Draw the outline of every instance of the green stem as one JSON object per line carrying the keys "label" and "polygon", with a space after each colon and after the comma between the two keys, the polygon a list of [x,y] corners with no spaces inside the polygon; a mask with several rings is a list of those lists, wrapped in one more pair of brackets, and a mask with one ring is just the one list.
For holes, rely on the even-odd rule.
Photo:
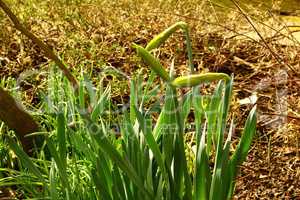
{"label": "green stem", "polygon": [[188,56],[188,65],[191,71],[191,73],[194,73],[193,57],[192,53],[192,49],[191,40],[190,38],[188,26],[187,25],[184,29],[184,31],[186,39],[187,52]]}
{"label": "green stem", "polygon": [[[185,185],[185,191],[186,191],[184,199],[191,200],[192,198],[192,184],[188,171],[187,165],[186,156],[184,148],[184,137],[183,135],[184,129],[182,125],[182,122],[181,115],[178,109],[176,109],[176,115],[178,128],[179,130],[178,139],[181,156],[183,160],[182,164],[183,164],[184,181]],[[175,108],[179,108],[179,106],[177,96],[176,88],[174,88],[172,87],[174,98]]]}

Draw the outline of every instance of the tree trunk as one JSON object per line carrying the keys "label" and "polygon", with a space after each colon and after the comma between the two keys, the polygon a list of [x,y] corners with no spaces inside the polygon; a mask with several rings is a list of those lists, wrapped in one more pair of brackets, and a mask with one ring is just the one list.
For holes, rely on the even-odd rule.
{"label": "tree trunk", "polygon": [[17,103],[13,97],[6,91],[4,90],[0,87],[0,120],[2,120],[9,128],[14,130],[21,142],[23,146],[24,151],[29,154],[31,154],[31,150],[33,147],[33,141],[34,140],[29,137],[25,137],[25,135],[38,131],[38,125],[33,119],[27,112],[25,112],[20,103]]}

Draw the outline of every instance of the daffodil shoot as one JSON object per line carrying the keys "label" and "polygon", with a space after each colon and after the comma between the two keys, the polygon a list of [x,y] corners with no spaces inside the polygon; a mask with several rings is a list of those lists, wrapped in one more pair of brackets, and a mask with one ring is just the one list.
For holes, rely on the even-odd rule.
{"label": "daffodil shoot", "polygon": [[167,72],[157,58],[156,58],[152,55],[151,55],[149,51],[148,51],[142,47],[136,44],[133,44],[133,46],[136,50],[138,55],[145,61],[145,63],[149,65],[151,69],[165,81],[167,82],[171,79],[170,78]]}
{"label": "daffodil shoot", "polygon": [[157,48],[167,40],[174,32],[180,28],[186,31],[188,26],[187,25],[185,22],[178,22],[176,23],[165,30],[152,39],[148,44],[145,49],[149,51],[150,51]]}
{"label": "daffodil shoot", "polygon": [[172,86],[181,88],[182,87],[191,87],[196,86],[204,82],[211,81],[220,80],[229,81],[230,79],[230,78],[227,74],[221,73],[205,73],[203,74],[196,74],[185,76],[179,77],[173,80],[171,83]]}

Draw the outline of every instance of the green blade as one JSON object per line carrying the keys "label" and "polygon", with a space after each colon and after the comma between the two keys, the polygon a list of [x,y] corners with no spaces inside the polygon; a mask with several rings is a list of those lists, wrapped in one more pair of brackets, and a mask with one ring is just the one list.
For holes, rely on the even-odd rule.
{"label": "green blade", "polygon": [[227,139],[224,146],[222,158],[222,187],[223,187],[222,191],[223,191],[222,195],[222,199],[226,200],[225,199],[227,198],[228,187],[230,186],[232,180],[231,179],[229,169],[230,169],[229,164],[229,156],[230,152],[231,138],[233,134],[234,126],[234,118],[233,118],[230,125],[230,129],[229,130]]}
{"label": "green blade", "polygon": [[136,82],[133,80],[131,80],[130,83],[130,120],[132,124],[134,124],[136,119],[135,113],[134,111],[134,107],[136,107],[138,103],[137,90],[136,86]]}
{"label": "green blade", "polygon": [[87,116],[83,116],[86,120],[87,124],[87,128],[91,135],[99,145],[99,146],[104,153],[106,153],[109,158],[124,171],[140,190],[143,193],[150,198],[153,197],[153,193],[145,188],[143,182],[137,174],[135,170],[129,161],[125,158],[120,155],[115,146],[111,144],[107,137],[103,132],[101,128],[96,124]]}
{"label": "green blade", "polygon": [[56,178],[58,177],[55,177],[55,163],[53,160],[51,163],[50,173],[49,174],[50,190],[50,195],[51,199],[59,199],[58,196],[59,196],[57,188],[57,183]]}
{"label": "green blade", "polygon": [[211,174],[209,165],[207,152],[205,143],[206,127],[206,123],[205,123],[199,146],[198,147],[196,158],[195,167],[196,170],[195,175],[195,186],[194,184],[195,197],[194,199],[208,200],[209,198],[209,194],[211,178]]}
{"label": "green blade", "polygon": [[217,116],[220,114],[219,111],[221,103],[221,99],[223,90],[223,82],[221,81],[220,80],[211,99],[210,103],[206,112],[208,128],[207,131],[207,152],[209,153],[211,150],[211,144],[213,143],[215,144],[215,148],[217,147],[216,143],[217,141],[216,126],[217,120]]}
{"label": "green blade", "polygon": [[87,90],[90,100],[91,101],[89,101],[91,105],[95,105],[96,101],[96,92],[94,86],[92,82],[88,77],[88,76],[84,74],[83,76],[84,78],[84,84]]}
{"label": "green blade", "polygon": [[96,121],[99,116],[104,112],[106,107],[109,102],[110,88],[111,90],[110,86],[107,86],[105,90],[94,107],[91,115],[91,119],[94,121]]}
{"label": "green blade", "polygon": [[59,157],[59,152],[57,151],[53,141],[51,138],[47,138],[47,146],[50,152],[50,153],[54,160],[56,165],[57,165],[59,176],[60,174],[61,181],[64,188],[65,188],[68,192],[70,188],[69,182],[67,178],[68,177],[67,172],[67,165],[64,164],[60,156]]}
{"label": "green blade", "polygon": [[67,159],[66,161],[67,153],[67,149],[66,145],[67,141],[66,141],[65,124],[65,117],[63,112],[59,112],[57,115],[57,137],[59,148],[59,156],[61,160],[63,166],[67,166]]}
{"label": "green blade", "polygon": [[8,138],[8,143],[10,148],[11,148],[21,161],[24,165],[26,167],[37,177],[38,177],[40,181],[45,183],[45,180],[42,174],[38,168],[36,166],[31,160],[30,158],[13,140],[9,139]]}
{"label": "green blade", "polygon": [[152,152],[158,164],[159,165],[164,177],[166,177],[165,178],[167,182],[169,176],[167,173],[167,171],[164,164],[164,160],[159,148],[151,132],[151,127],[148,127],[147,123],[145,122],[144,118],[140,112],[135,107],[135,112],[138,120],[139,122],[140,128],[141,128],[143,132],[148,145]]}
{"label": "green blade", "polygon": [[256,115],[256,105],[255,105],[250,112],[246,121],[246,122],[241,139],[230,161],[229,166],[230,167],[229,172],[231,177],[229,178],[233,181],[230,182],[230,186],[229,186],[227,199],[231,199],[234,189],[235,185],[235,181],[234,180],[237,175],[237,172],[239,167],[246,158],[254,135],[256,131],[257,116]]}

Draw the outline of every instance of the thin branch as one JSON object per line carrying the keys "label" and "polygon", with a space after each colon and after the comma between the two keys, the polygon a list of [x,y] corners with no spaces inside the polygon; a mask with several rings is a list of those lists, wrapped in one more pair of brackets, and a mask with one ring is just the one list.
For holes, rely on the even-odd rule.
{"label": "thin branch", "polygon": [[300,120],[300,117],[298,116],[293,116],[289,114],[285,114],[275,113],[265,112],[263,112],[260,114],[274,116],[283,117],[290,118],[288,119]]}
{"label": "thin branch", "polygon": [[287,63],[284,62],[281,57],[276,54],[268,44],[264,38],[260,33],[256,27],[255,26],[251,19],[244,11],[235,0],[231,0],[233,3],[245,18],[249,23],[257,34],[261,39],[267,49],[269,49],[270,52],[273,56],[278,62],[279,63],[287,66],[295,75],[299,76],[299,74],[292,66]]}
{"label": "thin branch", "polygon": [[18,19],[6,4],[1,0],[0,1],[0,6],[3,10],[8,16],[13,23],[16,29],[20,31],[21,33],[25,35],[35,43],[43,50],[45,54],[48,58],[53,60],[56,64],[62,71],[72,85],[75,91],[79,90],[78,89],[78,83],[76,79],[65,65],[60,59],[58,56],[56,56],[49,46],[42,41],[29,31],[22,25]]}

